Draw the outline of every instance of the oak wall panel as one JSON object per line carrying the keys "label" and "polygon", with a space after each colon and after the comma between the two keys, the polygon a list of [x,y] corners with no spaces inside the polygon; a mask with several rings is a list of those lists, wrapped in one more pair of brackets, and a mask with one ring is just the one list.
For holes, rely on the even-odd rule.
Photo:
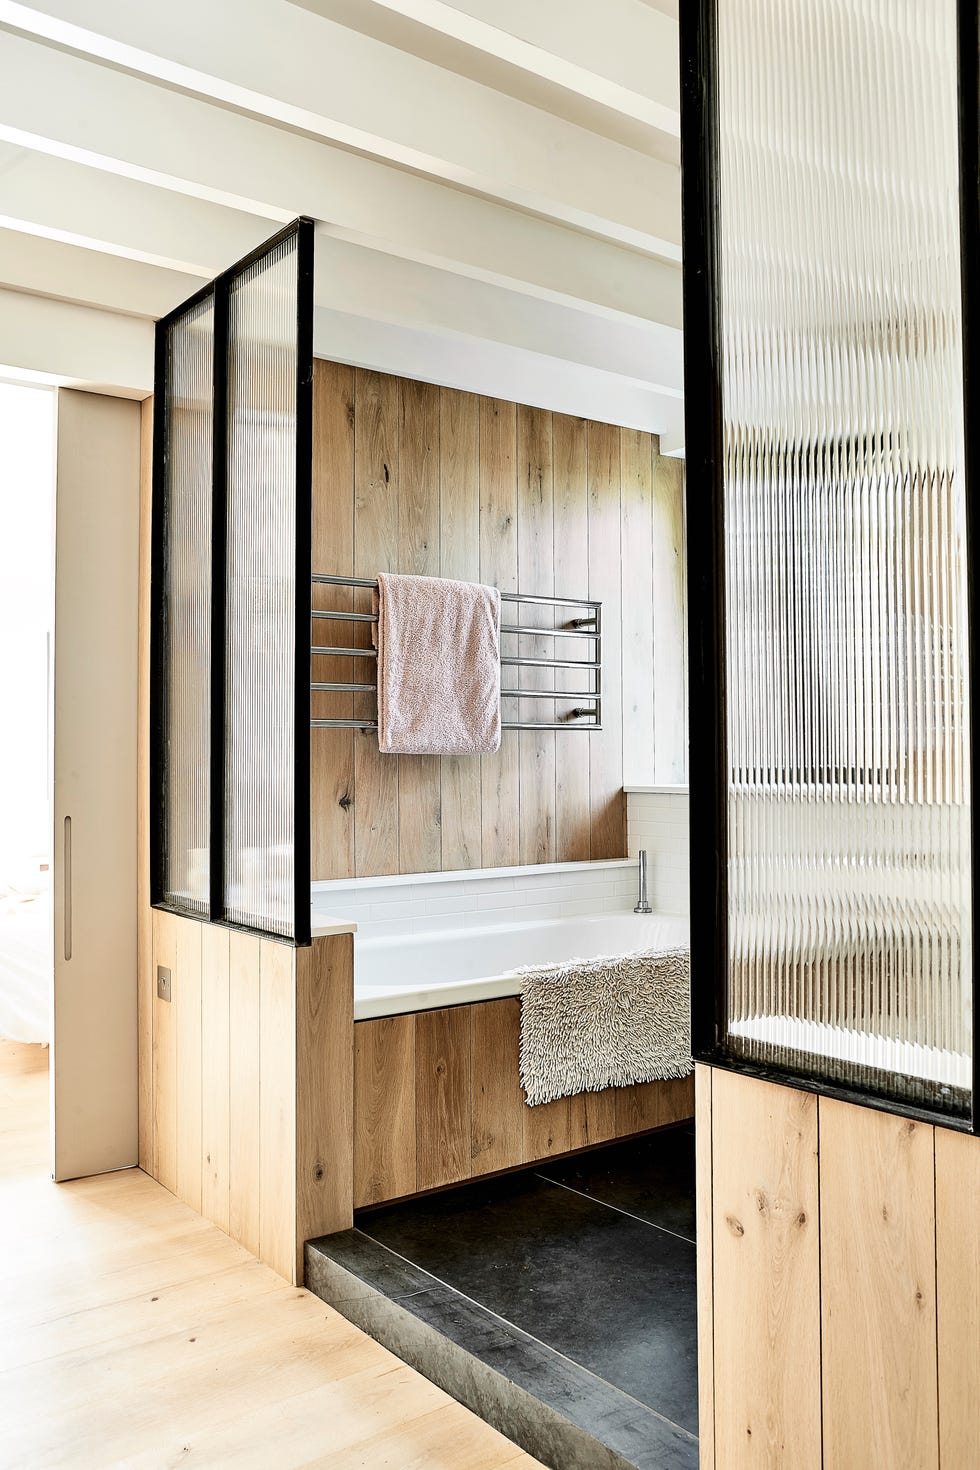
{"label": "oak wall panel", "polygon": [[697,1266],[698,1368],[698,1422],[700,1470],[715,1470],[714,1422],[715,1418],[714,1389],[713,1224],[712,1069],[699,1063],[695,1068],[696,1120],[696,1220]]}
{"label": "oak wall panel", "polygon": [[851,1470],[858,1465],[888,1465],[890,1470],[937,1470],[939,1449],[938,1436],[934,1130],[930,1126],[878,1111],[820,1098],[820,1160],[824,1470]]}
{"label": "oak wall panel", "polygon": [[[480,399],[473,394],[441,389],[440,460],[440,501],[441,507],[440,576],[468,581],[480,582]],[[446,756],[441,761],[442,806],[442,834],[441,868],[452,870],[480,867],[482,859],[482,783],[481,760],[465,756]]]}
{"label": "oak wall panel", "polygon": [[[682,601],[658,622],[661,597],[682,599],[676,530],[683,527],[681,484],[674,463],[661,461],[656,436],[317,360],[314,437],[314,569],[374,578],[383,569],[477,580],[511,591],[603,598],[603,732],[505,732],[498,754],[484,757],[381,757],[374,732],[312,731],[313,877],[326,878],[625,857],[624,742],[634,768],[647,756],[647,769],[632,779],[653,780],[655,648],[661,648],[667,677],[674,679],[684,657]],[[550,637],[556,613],[532,604],[505,604],[505,619],[541,629],[541,633],[507,640],[505,650],[588,658],[590,643]],[[592,681],[572,670],[507,669],[502,677],[512,687],[582,690]],[[323,657],[316,659],[315,678],[327,681],[372,682],[374,661]],[[313,707],[323,716],[373,718],[374,697],[316,694]],[[341,646],[367,646],[368,626],[320,620],[317,640]],[[314,601],[323,608],[369,610],[370,593],[317,588]],[[504,717],[553,718],[551,701],[505,701]],[[664,703],[682,748],[685,713],[677,727],[675,690]],[[662,595],[656,586],[661,563],[668,586]],[[670,538],[656,562],[658,534]]]}
{"label": "oak wall panel", "polygon": [[[344,365],[320,362],[314,377],[313,442],[313,483],[331,490],[314,496],[312,508],[312,564],[314,571],[335,575],[354,575],[354,370]],[[354,769],[354,731],[341,729],[311,731],[311,858],[314,873],[328,866],[335,876],[352,876],[355,872],[353,799]],[[363,682],[363,669],[352,660],[317,656],[312,659],[312,678],[318,682]],[[311,697],[312,715],[321,718],[351,718],[355,709],[352,695],[316,692]],[[312,587],[312,605],[317,610],[349,611],[353,609],[352,589],[319,584]],[[340,642],[325,634],[326,620],[314,620],[315,643]],[[333,625],[346,639],[353,634],[353,625],[340,622]]]}
{"label": "oak wall panel", "polygon": [[[479,399],[480,581],[504,591],[518,591],[517,405],[501,400]],[[499,752],[481,758],[482,810],[481,864],[488,867],[517,865],[520,861],[520,765],[519,732],[503,731]]]}
{"label": "oak wall panel", "polygon": [[471,1009],[472,1092],[471,1162],[475,1172],[488,1172],[507,1167],[524,1156],[524,1115],[526,1110],[519,1074],[520,1001],[516,996],[474,1005]]}
{"label": "oak wall panel", "polygon": [[980,1212],[980,1140],[939,1128],[935,1129],[939,1427],[940,1463],[945,1468],[980,1465]]}
{"label": "oak wall panel", "polygon": [[602,703],[603,731],[585,737],[590,746],[591,857],[594,861],[620,857],[626,852],[625,807],[623,796],[623,727],[622,598],[633,594],[622,582],[621,505],[621,431],[610,425],[590,423],[588,444],[589,596],[602,600]]}
{"label": "oak wall panel", "polygon": [[354,1207],[413,1193],[417,1188],[415,1016],[403,1015],[359,1022],[354,1025]]}
{"label": "oak wall panel", "polygon": [[[554,481],[554,550],[556,595],[581,596],[589,584],[587,463],[588,421],[555,413],[552,426]],[[579,736],[560,736],[556,737],[556,859],[561,862],[586,861],[591,857],[590,739]],[[578,672],[570,669],[556,671],[555,684],[560,689],[576,692],[593,688],[591,671]],[[555,645],[564,659],[589,661],[594,645],[587,639],[559,639]],[[644,441],[650,446],[650,437],[644,434]]]}
{"label": "oak wall panel", "polygon": [[[518,589],[537,595],[555,594],[554,487],[552,452],[552,415],[545,410],[517,407],[518,498]],[[556,732],[521,730],[518,737],[520,765],[520,863],[539,864],[556,862]],[[528,658],[555,658],[555,638],[546,636],[506,635],[502,647]],[[549,700],[504,700],[504,711],[513,715],[516,707],[520,721],[555,721],[555,703]],[[552,670],[510,667],[502,669],[502,681],[518,674],[517,687],[545,691],[556,687]],[[555,609],[530,603],[505,605],[509,614],[517,610],[520,626],[555,628]],[[583,740],[583,735],[570,733],[562,738]]]}
{"label": "oak wall panel", "polygon": [[229,937],[229,1126],[230,1133],[229,1233],[255,1255],[260,1254],[260,1124],[259,1105],[261,1072],[260,1063],[260,967],[259,944],[252,936],[231,930]]}
{"label": "oak wall panel", "polygon": [[201,1029],[202,1125],[202,1165],[201,1212],[226,1232],[230,1230],[230,1037],[229,982],[230,930],[208,925],[202,928],[201,972],[202,988]]}
{"label": "oak wall panel", "polygon": [[[817,1098],[812,1095],[715,1069],[712,1078],[712,1248],[713,1264],[715,1451],[717,1466],[732,1470],[758,1466],[818,1470],[821,1465],[820,1337],[820,1243]],[[849,1467],[882,1462],[856,1459]]]}
{"label": "oak wall panel", "polygon": [[416,1044],[417,1188],[424,1190],[463,1180],[470,1175],[471,1139],[471,1008],[465,1005],[417,1013],[416,1018]]}

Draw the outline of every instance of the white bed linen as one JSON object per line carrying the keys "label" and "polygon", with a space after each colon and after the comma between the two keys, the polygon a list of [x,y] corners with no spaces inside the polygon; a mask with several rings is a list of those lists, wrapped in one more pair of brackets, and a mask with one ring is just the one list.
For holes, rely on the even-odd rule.
{"label": "white bed linen", "polygon": [[53,968],[53,914],[51,894],[49,887],[39,893],[27,894],[0,890],[0,1038],[19,1042],[42,1043],[50,1041],[50,1008]]}

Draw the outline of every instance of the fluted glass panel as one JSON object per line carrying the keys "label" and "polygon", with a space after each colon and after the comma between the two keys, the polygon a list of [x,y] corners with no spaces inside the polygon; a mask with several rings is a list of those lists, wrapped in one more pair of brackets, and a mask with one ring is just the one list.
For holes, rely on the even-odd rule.
{"label": "fluted glass panel", "polygon": [[295,913],[294,873],[297,382],[297,238],[292,235],[250,266],[232,283],[229,296],[226,628],[225,677],[225,914],[230,921],[291,936]]}
{"label": "fluted glass panel", "polygon": [[164,412],[163,541],[162,657],[160,671],[162,754],[166,777],[161,786],[165,835],[161,876],[164,901],[176,908],[207,915],[209,896],[209,871],[212,480],[214,304],[210,296],[177,318],[167,329],[165,390],[159,412]]}
{"label": "fluted glass panel", "polygon": [[750,1060],[956,1114],[968,1111],[972,1069],[971,851],[957,120],[956,4],[941,0],[717,0],[719,273],[724,437],[729,903],[727,1050]]}

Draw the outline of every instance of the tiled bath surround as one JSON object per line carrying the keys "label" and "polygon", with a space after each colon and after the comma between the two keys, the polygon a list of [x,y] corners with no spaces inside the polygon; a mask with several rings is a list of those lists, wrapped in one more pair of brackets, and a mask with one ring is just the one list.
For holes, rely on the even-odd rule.
{"label": "tiled bath surround", "polygon": [[642,847],[648,851],[650,900],[656,913],[689,914],[689,878],[688,795],[685,787],[648,787],[627,790],[628,859],[317,882],[312,885],[313,911],[356,922],[364,937],[396,936],[499,923],[503,925],[632,910],[637,894],[637,853]]}
{"label": "tiled bath surround", "polygon": [[650,901],[655,912],[678,914],[690,914],[689,875],[689,801],[687,787],[627,787],[627,828],[628,852],[633,859],[641,848],[647,850]]}
{"label": "tiled bath surround", "polygon": [[604,862],[543,865],[532,867],[313,883],[313,911],[355,921],[363,937],[395,936],[493,924],[505,925],[632,910],[637,898],[637,866],[634,858]]}

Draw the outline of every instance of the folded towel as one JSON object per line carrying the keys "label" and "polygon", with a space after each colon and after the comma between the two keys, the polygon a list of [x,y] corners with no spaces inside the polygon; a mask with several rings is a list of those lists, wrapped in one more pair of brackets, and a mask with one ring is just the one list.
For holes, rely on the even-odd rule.
{"label": "folded towel", "polygon": [[374,635],[378,653],[378,737],[382,752],[413,754],[474,754],[495,752],[500,746],[500,595],[496,588],[447,579],[385,573],[379,574]]}
{"label": "folded towel", "polygon": [[687,1076],[692,1070],[690,1031],[690,955],[685,948],[568,961],[558,965],[521,969],[520,1075],[529,1105],[538,1105],[581,1092]]}

